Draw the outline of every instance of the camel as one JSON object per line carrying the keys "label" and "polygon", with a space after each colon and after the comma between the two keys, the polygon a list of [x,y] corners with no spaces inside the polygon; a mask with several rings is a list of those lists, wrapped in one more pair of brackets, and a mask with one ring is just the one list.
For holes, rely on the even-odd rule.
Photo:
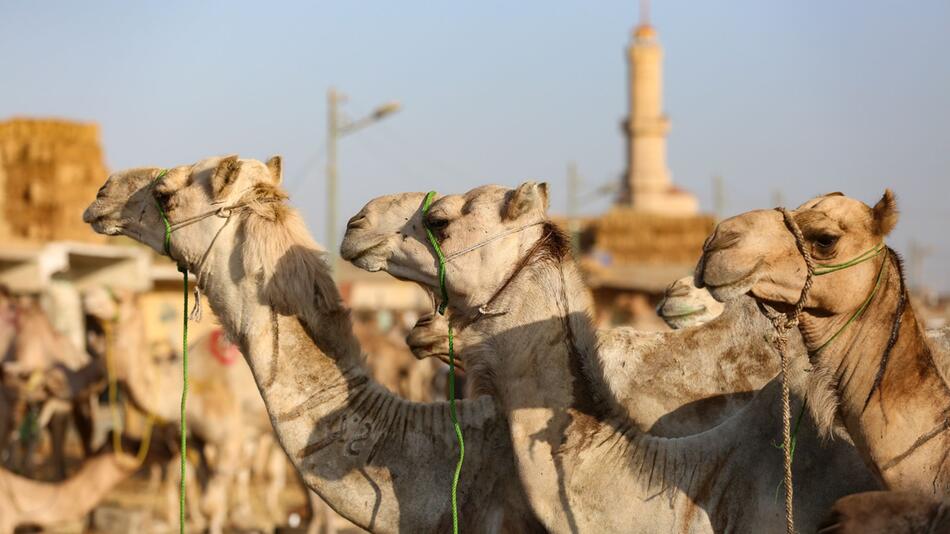
{"label": "camel", "polygon": [[889,491],[878,491],[855,494],[844,497],[835,503],[830,516],[819,528],[818,534],[937,534],[950,532],[950,501],[933,499],[911,492]]}
{"label": "camel", "polygon": [[[662,437],[680,437],[705,431],[719,424],[738,410],[779,372],[772,345],[764,336],[771,334],[771,324],[759,311],[753,298],[734,300],[724,306],[709,305],[710,313],[694,314],[678,322],[682,326],[691,321],[701,324],[711,321],[705,328],[689,328],[679,332],[645,332],[626,327],[601,330],[596,333],[600,360],[606,370],[607,383],[618,407],[626,410],[631,423],[638,428]],[[386,264],[384,260],[361,250],[362,241],[381,253],[390,248],[401,255],[398,246],[415,247],[408,254],[424,253],[428,246],[423,241],[406,239],[410,232],[419,230],[419,208],[423,194],[383,196],[370,202],[351,220],[342,251],[343,256],[363,268],[376,271]],[[433,357],[448,361],[447,318],[431,314],[421,318],[406,341],[418,358]],[[669,287],[667,299],[671,308],[698,303],[706,305],[710,298],[706,290],[693,287],[684,292],[682,286],[689,283],[683,280]],[[456,330],[456,359],[463,363],[468,339],[457,327]],[[805,353],[800,337],[790,339],[792,352]],[[836,428],[828,421],[818,425],[827,436]],[[473,390],[481,393],[478,373],[471,377]],[[711,358],[707,348],[714,345],[719,348],[721,357]],[[679,346],[680,351],[672,354],[665,348],[672,344]],[[712,321],[713,312],[720,306],[724,311]],[[802,382],[797,388],[803,391],[806,385]],[[804,379],[800,373],[792,378]],[[813,416],[825,416],[822,411]]]}
{"label": "camel", "polygon": [[[256,462],[262,466],[254,474],[266,480],[265,501],[273,516],[265,519],[278,523],[283,521],[277,499],[287,482],[284,473],[286,457],[282,450],[270,446],[271,428],[267,414],[248,367],[242,364],[241,352],[227,341],[219,329],[192,344],[190,421],[200,421],[190,429],[216,451],[226,451],[226,456],[216,455],[202,509],[211,519],[211,530],[221,528],[230,509],[227,503],[248,503],[251,469],[239,454],[240,449],[223,441],[244,439],[267,458]],[[180,359],[158,362],[142,358],[149,351],[144,342],[143,322],[136,296],[132,293],[94,288],[84,293],[83,302],[87,316],[102,325],[114,320],[113,331],[119,378],[142,409],[162,410],[152,413],[167,421],[177,421],[181,374]],[[405,348],[398,347],[387,337],[376,335],[365,329],[355,331],[362,344],[372,351],[373,375],[392,391],[414,400],[432,400],[434,367],[417,363]],[[314,532],[327,526],[325,503],[308,491],[313,520],[308,528]],[[168,520],[177,520],[177,497],[169,499]],[[242,506],[238,513],[244,522],[249,521],[250,507]],[[177,484],[166,484],[166,492],[177,493]],[[221,472],[235,474],[224,479]],[[205,429],[210,423],[220,428]],[[170,394],[165,388],[179,389]],[[233,416],[241,405],[240,414]],[[164,391],[160,401],[157,394]]]}
{"label": "camel", "polygon": [[414,355],[390,335],[373,332],[369,327],[358,323],[354,325],[354,333],[367,354],[367,367],[374,379],[391,391],[409,400],[427,402],[443,396],[442,390],[437,391],[434,385],[438,370],[433,360],[418,361]]}
{"label": "camel", "polygon": [[[798,326],[823,387],[831,393],[832,402],[825,403],[824,410],[838,414],[864,459],[887,489],[912,491],[938,498],[950,497],[950,386],[941,372],[940,355],[928,344],[926,335],[907,296],[900,258],[883,244],[899,218],[893,193],[888,189],[873,207],[838,193],[813,198],[792,211],[757,210],[722,221],[704,246],[704,253],[697,268],[697,279],[719,300],[747,293],[782,312],[805,298]],[[799,247],[808,252],[815,265],[813,278]],[[811,279],[810,291],[802,291],[807,278]]]}
{"label": "camel", "polygon": [[[210,532],[222,532],[230,514],[242,515],[247,522],[252,511],[245,500],[233,499],[244,506],[229,511],[230,492],[247,495],[248,488],[243,485],[249,465],[246,461],[245,445],[256,445],[271,430],[268,417],[249,370],[241,361],[241,354],[226,339],[221,330],[214,330],[190,343],[188,423],[190,431],[199,437],[202,444],[214,451],[207,485],[201,499],[200,513],[196,507],[190,514],[200,523],[207,517]],[[110,343],[116,378],[128,393],[134,405],[145,413],[177,426],[180,416],[182,361],[179,357],[155,359],[145,341],[144,319],[136,295],[130,292],[109,292],[102,288],[94,288],[83,294],[83,305],[88,318],[96,322],[100,331],[110,331],[103,343]],[[271,482],[266,491],[268,502],[275,502],[283,480],[275,470],[284,466],[268,462]],[[166,515],[170,522],[177,521],[177,497],[171,500]],[[168,483],[165,490],[177,494],[177,485]],[[265,518],[269,525],[282,519],[276,516]],[[168,471],[177,472],[177,459],[173,459],[174,466]]]}
{"label": "camel", "polygon": [[30,526],[48,527],[62,522],[78,520],[87,515],[110,490],[134,473],[138,465],[134,458],[113,453],[105,453],[86,460],[79,471],[64,481],[55,483],[40,482],[22,477],[0,468],[0,534],[13,534],[16,526]]}
{"label": "camel", "polygon": [[[515,190],[494,186],[479,187],[465,194],[438,197],[425,219],[450,259],[446,274],[450,316],[468,340],[467,369],[484,369],[508,421],[519,475],[533,509],[550,531],[774,531],[784,527],[782,507],[776,497],[781,478],[781,455],[772,444],[779,432],[777,381],[772,380],[745,405],[714,428],[693,436],[669,439],[646,434],[627,413],[639,410],[633,391],[618,399],[620,388],[648,366],[635,357],[627,359],[600,354],[626,346],[597,336],[590,320],[591,299],[569,254],[568,240],[546,217],[547,186],[528,182]],[[440,291],[435,253],[429,246],[422,223],[423,194],[410,193],[376,198],[351,220],[341,249],[344,258],[367,270],[384,270],[399,278],[417,282],[436,294]],[[807,423],[800,434],[795,467],[801,491],[796,493],[797,528],[809,532],[839,496],[876,487],[857,457],[844,446],[828,454],[804,454],[824,446]],[[703,326],[674,332],[645,334],[642,351],[675,360],[692,349],[692,355],[668,371],[660,367],[658,381],[672,384],[707,354],[742,332],[720,326],[718,319]],[[697,332],[709,331],[701,350],[697,350]],[[658,410],[643,395],[643,411]],[[798,373],[803,374],[804,359],[797,359]],[[625,496],[622,505],[617,507],[616,494]]]}
{"label": "camel", "polygon": [[[286,194],[280,189],[280,157],[264,162],[231,156],[208,159],[164,171],[158,168],[131,169],[112,174],[82,216],[98,233],[128,236],[164,253],[165,234],[158,203],[172,225],[168,255],[197,275],[199,285],[229,337],[236,341],[249,365],[281,445],[308,486],[321,496],[334,510],[362,528],[375,532],[442,532],[450,527],[449,485],[458,453],[453,435],[449,433],[448,403],[413,403],[399,398],[371,379],[363,368],[361,350],[321,252],[307,233],[297,212],[286,204]],[[508,449],[508,427],[489,396],[457,403],[468,450],[458,493],[462,529],[477,532],[540,530],[512,473],[515,467]]]}
{"label": "camel", "polygon": [[657,307],[657,313],[670,328],[679,329],[702,325],[716,318],[722,313],[724,308],[723,304],[714,299],[708,291],[695,286],[693,276],[682,278],[674,282],[665,290],[664,295]]}
{"label": "camel", "polygon": [[[85,454],[90,454],[93,424],[91,404],[104,385],[102,369],[89,355],[75,347],[69,339],[55,330],[46,314],[35,299],[28,297],[15,298],[4,292],[0,297],[2,321],[0,325],[0,370],[3,377],[3,403],[10,406],[0,417],[0,450],[5,450],[11,429],[21,424],[21,417],[29,410],[28,406],[38,407],[37,428],[49,428],[53,449],[52,454],[55,470],[60,478],[65,476],[65,454],[63,449],[68,423],[71,417],[79,433]],[[29,443],[22,459],[21,469],[28,472],[31,468],[32,457]]]}

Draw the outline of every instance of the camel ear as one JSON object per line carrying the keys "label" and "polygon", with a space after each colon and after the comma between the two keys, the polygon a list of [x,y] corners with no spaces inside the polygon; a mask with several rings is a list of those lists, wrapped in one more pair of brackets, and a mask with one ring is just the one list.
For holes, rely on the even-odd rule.
{"label": "camel ear", "polygon": [[282,157],[279,155],[275,155],[266,161],[266,166],[270,173],[274,185],[279,185],[282,179]]}
{"label": "camel ear", "polygon": [[511,195],[504,208],[503,217],[506,220],[514,220],[534,210],[540,211],[543,215],[546,212],[548,205],[547,183],[525,182],[518,187]]}
{"label": "camel ear", "polygon": [[222,158],[213,172],[211,179],[211,184],[213,196],[217,198],[224,196],[236,180],[238,176],[239,172],[240,163],[237,155],[232,155]]}
{"label": "camel ear", "polygon": [[873,226],[875,233],[883,237],[889,234],[896,225],[899,215],[896,202],[896,197],[890,189],[885,189],[883,196],[872,209],[873,217]]}

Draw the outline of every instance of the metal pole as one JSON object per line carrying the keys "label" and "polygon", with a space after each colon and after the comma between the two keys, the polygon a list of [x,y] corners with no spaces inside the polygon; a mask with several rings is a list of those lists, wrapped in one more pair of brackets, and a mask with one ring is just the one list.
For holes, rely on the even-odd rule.
{"label": "metal pole", "polygon": [[714,212],[717,220],[722,220],[725,213],[725,189],[723,177],[717,174],[713,178],[714,200]]}
{"label": "metal pole", "polygon": [[572,249],[575,255],[578,255],[580,251],[579,234],[579,226],[577,218],[578,214],[578,200],[580,180],[577,170],[577,165],[573,162],[569,162],[567,172],[568,190],[567,209],[569,230],[571,239]]}
{"label": "metal pole", "polygon": [[327,148],[326,173],[327,183],[327,228],[326,245],[330,262],[331,273],[335,275],[336,259],[337,255],[336,232],[337,208],[337,145],[339,124],[338,119],[338,108],[339,96],[332,86],[328,91]]}

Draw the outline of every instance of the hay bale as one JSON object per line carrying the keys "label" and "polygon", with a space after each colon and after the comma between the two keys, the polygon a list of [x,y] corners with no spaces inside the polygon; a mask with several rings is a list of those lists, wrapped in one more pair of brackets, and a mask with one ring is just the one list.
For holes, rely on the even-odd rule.
{"label": "hay bale", "polygon": [[700,255],[703,242],[712,231],[715,225],[715,219],[708,215],[684,216],[666,216],[651,214],[620,207],[615,207],[593,222],[591,229],[593,233],[593,249],[607,253],[613,263],[622,264],[652,263],[656,264],[687,263],[695,262]]}
{"label": "hay bale", "polygon": [[96,234],[81,221],[82,210],[95,198],[96,192],[107,176],[97,124],[57,120],[16,118],[0,123],[0,199],[0,237],[25,239],[30,241],[73,240],[89,242],[104,242],[104,237]]}

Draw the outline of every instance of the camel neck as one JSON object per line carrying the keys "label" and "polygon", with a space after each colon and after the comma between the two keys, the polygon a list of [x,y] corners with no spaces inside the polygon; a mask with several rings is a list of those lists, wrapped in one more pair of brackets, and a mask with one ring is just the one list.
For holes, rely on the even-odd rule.
{"label": "camel neck", "polygon": [[[891,489],[911,489],[932,491],[942,483],[944,493],[950,490],[950,469],[943,454],[934,454],[950,445],[950,429],[947,425],[947,417],[950,412],[950,389],[938,371],[912,306],[908,303],[901,317],[896,341],[889,354],[878,386],[874,387],[891,334],[903,288],[896,259],[888,255],[883,261],[892,262],[880,287],[865,311],[838,336],[811,358],[833,373],[839,400],[839,410],[848,430],[865,459]],[[812,348],[816,339],[827,339],[846,322],[851,313],[825,318],[803,317],[802,329]]]}
{"label": "camel neck", "polygon": [[[236,341],[251,369],[280,443],[307,484],[335,510],[364,529],[382,532],[409,531],[444,531],[451,523],[448,486],[456,461],[447,403],[415,404],[399,398],[369,378],[362,365],[362,352],[352,329],[348,311],[341,306],[339,295],[320,253],[306,235],[293,241],[271,225],[263,238],[254,233],[234,239],[233,250],[222,246],[209,256],[202,284],[209,303],[230,338]],[[462,498],[459,509],[466,525],[493,524],[489,518],[501,505],[490,490],[512,466],[497,467],[505,458],[488,465],[487,458],[507,432],[502,420],[495,417],[492,400],[487,397],[457,404],[469,451],[459,493],[482,498]],[[255,249],[268,248],[273,261],[266,263]]]}
{"label": "camel neck", "polygon": [[[525,402],[550,408],[575,409],[592,414],[596,411],[598,394],[589,376],[586,362],[596,349],[595,332],[590,320],[591,303],[589,294],[582,284],[576,266],[569,260],[545,260],[527,266],[509,286],[495,306],[504,312],[475,322],[473,330],[491,345],[490,357],[498,359],[490,364],[500,370],[495,374],[504,377],[495,386],[502,397],[510,396],[518,398],[517,403]],[[539,397],[531,401],[526,397],[534,393]],[[538,346],[549,347],[544,351],[533,350]]]}

